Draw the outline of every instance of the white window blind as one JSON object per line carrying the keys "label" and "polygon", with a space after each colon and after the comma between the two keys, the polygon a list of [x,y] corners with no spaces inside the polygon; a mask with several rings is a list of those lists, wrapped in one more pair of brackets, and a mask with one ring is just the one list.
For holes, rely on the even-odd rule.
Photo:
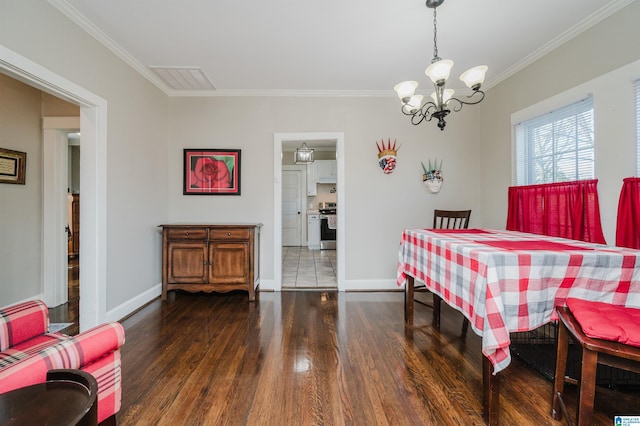
{"label": "white window blind", "polygon": [[517,124],[515,128],[516,146],[516,184],[521,185],[590,179],[594,178],[594,123],[593,100],[591,96],[578,102]]}
{"label": "white window blind", "polygon": [[637,158],[637,167],[636,176],[640,176],[640,79],[635,81],[636,108],[636,136]]}

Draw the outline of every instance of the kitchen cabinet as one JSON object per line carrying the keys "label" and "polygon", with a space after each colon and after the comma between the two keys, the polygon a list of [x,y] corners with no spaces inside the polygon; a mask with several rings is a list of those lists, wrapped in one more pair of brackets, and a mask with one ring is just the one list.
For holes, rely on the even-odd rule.
{"label": "kitchen cabinet", "polygon": [[314,163],[307,164],[307,196],[317,196],[317,184],[320,183],[333,184],[337,183],[337,160],[315,160]]}
{"label": "kitchen cabinet", "polygon": [[315,177],[317,183],[331,183],[335,184],[337,181],[337,160],[317,160],[313,163],[315,168]]}
{"label": "kitchen cabinet", "polygon": [[162,300],[166,300],[168,292],[174,290],[182,290],[190,292],[220,292],[224,293],[234,290],[247,290],[249,301],[255,301],[255,290],[259,283],[259,266],[260,224],[174,224],[170,225],[160,225],[163,233],[162,264]]}
{"label": "kitchen cabinet", "polygon": [[308,226],[307,230],[308,240],[308,249],[320,250],[320,214],[308,214]]}
{"label": "kitchen cabinet", "polygon": [[312,164],[307,164],[307,196],[316,196],[317,194],[317,190],[315,170],[314,163],[310,163]]}

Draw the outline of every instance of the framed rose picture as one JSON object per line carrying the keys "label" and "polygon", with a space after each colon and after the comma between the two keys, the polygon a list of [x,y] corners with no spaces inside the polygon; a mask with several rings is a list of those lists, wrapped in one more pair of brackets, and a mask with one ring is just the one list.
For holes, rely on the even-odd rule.
{"label": "framed rose picture", "polygon": [[0,183],[25,184],[26,154],[25,152],[16,151],[0,148]]}
{"label": "framed rose picture", "polygon": [[183,195],[240,195],[241,157],[241,150],[225,149],[184,149],[184,174]]}

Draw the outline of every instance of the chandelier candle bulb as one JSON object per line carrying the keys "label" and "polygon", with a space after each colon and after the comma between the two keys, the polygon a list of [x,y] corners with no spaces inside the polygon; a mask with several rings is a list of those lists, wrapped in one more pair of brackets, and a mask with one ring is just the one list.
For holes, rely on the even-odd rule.
{"label": "chandelier candle bulb", "polygon": [[[442,105],[446,105],[448,101],[452,98],[455,91],[452,89],[446,89],[443,91],[442,98]],[[436,92],[435,92],[431,94],[431,97],[437,105],[439,105]]]}
{"label": "chandelier candle bulb", "polygon": [[485,75],[488,68],[487,66],[476,66],[466,71],[460,76],[460,80],[464,82],[467,86],[473,90],[478,90],[484,81]]}
{"label": "chandelier candle bulb", "polygon": [[427,67],[425,71],[425,75],[429,77],[435,85],[444,85],[447,79],[449,78],[450,72],[454,64],[452,60],[438,60]]}
{"label": "chandelier candle bulb", "polygon": [[423,97],[423,95],[412,95],[410,99],[406,104],[407,108],[407,111],[412,112],[414,112],[420,109],[422,103]]}
{"label": "chandelier candle bulb", "polygon": [[397,93],[399,97],[404,103],[406,99],[410,99],[413,96],[418,85],[417,81],[404,81],[394,86],[394,89]]}

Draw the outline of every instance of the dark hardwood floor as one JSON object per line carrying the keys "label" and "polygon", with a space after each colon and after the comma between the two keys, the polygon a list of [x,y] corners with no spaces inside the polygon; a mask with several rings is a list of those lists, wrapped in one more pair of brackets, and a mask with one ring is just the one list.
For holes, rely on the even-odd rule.
{"label": "dark hardwood floor", "polygon": [[62,330],[63,334],[74,335],[79,332],[79,302],[80,298],[79,283],[80,264],[78,256],[68,258],[68,300],[65,304],[49,309],[50,323],[72,323],[72,325]]}
{"label": "dark hardwood floor", "polygon": [[[126,330],[126,343],[122,349],[123,383],[122,407],[116,418],[120,425],[467,425],[482,424],[480,337],[470,331],[464,340],[458,337],[462,318],[460,314],[443,305],[441,333],[431,328],[431,310],[417,304],[413,332],[406,332],[403,323],[403,292],[356,293],[310,292],[259,293],[257,303],[248,303],[246,293],[221,294],[178,294],[174,301],[155,300],[122,322]],[[515,359],[503,376],[500,398],[500,418],[503,425],[561,425],[550,418],[551,383],[536,372],[525,367]],[[606,391],[597,393],[595,419],[599,424],[611,425],[615,414],[640,413],[639,398]],[[575,387],[569,386],[568,402],[572,408],[575,402]]]}

